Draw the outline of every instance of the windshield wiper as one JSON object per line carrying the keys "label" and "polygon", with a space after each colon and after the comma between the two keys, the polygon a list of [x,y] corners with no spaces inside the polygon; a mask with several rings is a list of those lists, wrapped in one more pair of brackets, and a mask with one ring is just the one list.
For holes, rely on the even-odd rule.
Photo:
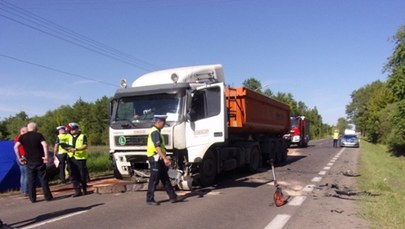
{"label": "windshield wiper", "polygon": [[120,119],[122,120],[116,119],[114,123],[116,124],[120,124],[121,127],[127,129],[131,128],[136,127],[130,120],[124,119]]}

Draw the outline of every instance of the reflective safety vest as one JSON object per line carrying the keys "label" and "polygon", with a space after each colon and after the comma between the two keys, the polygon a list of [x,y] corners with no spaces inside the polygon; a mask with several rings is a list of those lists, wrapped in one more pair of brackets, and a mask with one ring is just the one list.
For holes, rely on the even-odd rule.
{"label": "reflective safety vest", "polygon": [[149,157],[154,155],[157,154],[156,149],[156,148],[152,139],[152,133],[156,131],[158,131],[158,132],[160,136],[161,142],[161,146],[160,146],[164,155],[166,155],[165,141],[163,136],[159,131],[157,127],[153,126],[148,136],[147,147],[147,156]]}
{"label": "reflective safety vest", "polygon": [[[75,159],[79,160],[83,160],[88,158],[88,155],[87,150],[77,150],[74,154],[70,152],[68,154],[70,158],[74,156]],[[84,135],[80,133],[76,140],[74,148],[75,146],[76,150],[77,148],[81,148],[84,144],[83,143],[84,139]],[[69,134],[69,145],[72,145],[73,147],[73,136]]]}
{"label": "reflective safety vest", "polygon": [[58,150],[58,154],[64,154],[68,152],[66,149],[61,146],[61,142],[62,143],[68,144],[69,140],[69,135],[71,134],[60,134],[57,136],[59,140]]}
{"label": "reflective safety vest", "polygon": [[333,139],[338,139],[339,137],[339,133],[338,132],[334,132],[333,137]]}

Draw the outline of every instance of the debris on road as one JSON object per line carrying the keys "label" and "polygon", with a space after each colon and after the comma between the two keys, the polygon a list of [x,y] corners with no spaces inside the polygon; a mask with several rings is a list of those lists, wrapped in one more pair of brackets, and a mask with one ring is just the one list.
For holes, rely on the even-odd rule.
{"label": "debris on road", "polygon": [[361,175],[359,174],[354,173],[352,170],[351,170],[347,170],[341,173],[345,176],[352,177],[357,177]]}
{"label": "debris on road", "polygon": [[335,209],[331,210],[332,213],[335,212],[340,214],[344,212],[344,210],[337,208],[339,209]]}

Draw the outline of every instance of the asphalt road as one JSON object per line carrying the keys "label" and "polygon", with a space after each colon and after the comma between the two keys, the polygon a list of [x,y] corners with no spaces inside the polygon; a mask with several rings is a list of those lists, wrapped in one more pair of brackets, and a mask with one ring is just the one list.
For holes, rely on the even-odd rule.
{"label": "asphalt road", "polygon": [[70,197],[73,191],[69,190],[55,195],[55,200],[49,202],[41,201],[33,204],[27,199],[17,195],[0,199],[0,219],[9,226],[17,228],[122,228],[226,228],[345,228],[363,228],[368,227],[368,223],[356,215],[357,209],[353,195],[346,199],[326,194],[334,193],[333,184],[355,188],[355,177],[342,176],[342,173],[347,170],[356,171],[357,159],[360,149],[332,148],[332,140],[311,141],[308,148],[302,149],[290,149],[287,164],[275,168],[277,178],[288,201],[285,206],[277,207],[273,204],[273,195],[275,191],[271,170],[265,169],[255,174],[249,174],[239,171],[221,175],[217,185],[192,192],[177,192],[185,198],[183,202],[170,203],[164,191],[157,191],[155,199],[161,202],[160,206],[148,206],[145,202],[145,191],[105,194],[92,194],[76,198]]}

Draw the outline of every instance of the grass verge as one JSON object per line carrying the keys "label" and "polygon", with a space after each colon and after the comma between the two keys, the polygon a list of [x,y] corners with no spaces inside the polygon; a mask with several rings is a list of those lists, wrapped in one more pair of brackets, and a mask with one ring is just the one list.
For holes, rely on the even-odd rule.
{"label": "grass verge", "polygon": [[360,189],[370,192],[373,195],[364,196],[362,197],[360,214],[372,223],[372,228],[405,228],[405,157],[396,157],[387,152],[387,148],[382,145],[375,145],[362,140],[361,145],[361,149],[362,153],[360,159],[360,164],[359,171],[361,175],[359,182]]}

